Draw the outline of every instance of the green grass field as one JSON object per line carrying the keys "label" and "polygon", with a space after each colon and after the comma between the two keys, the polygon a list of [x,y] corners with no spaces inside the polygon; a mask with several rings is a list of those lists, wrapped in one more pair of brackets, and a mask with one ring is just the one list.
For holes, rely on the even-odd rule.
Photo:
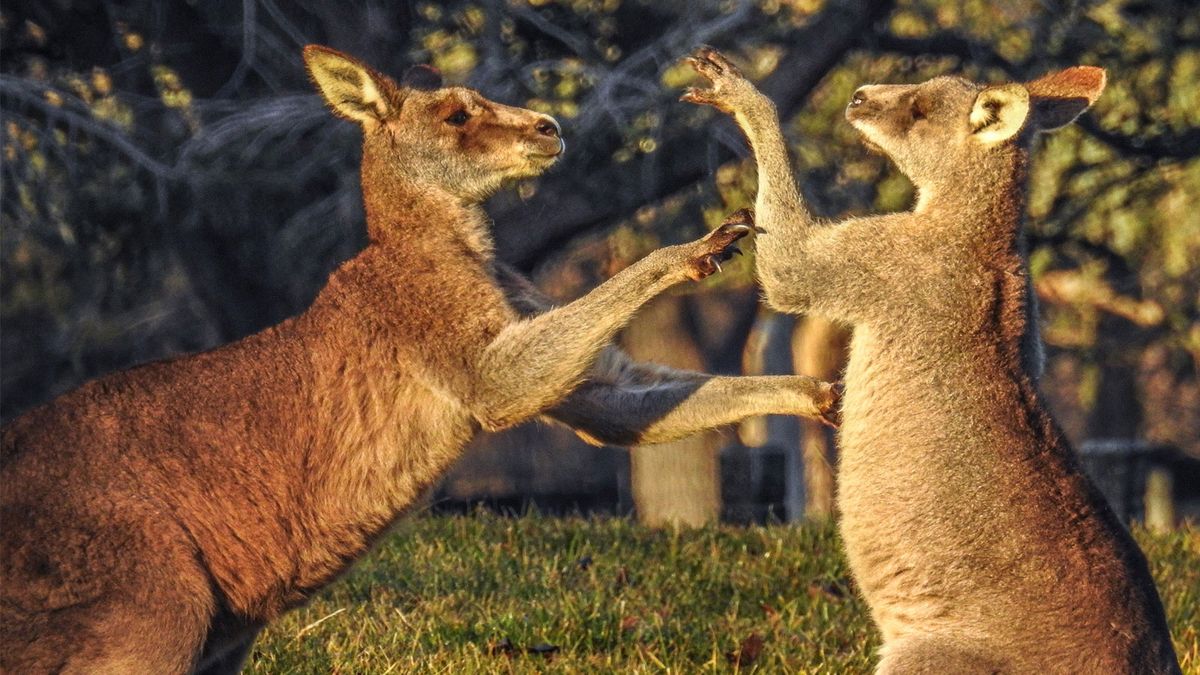
{"label": "green grass field", "polygon": [[[655,531],[622,519],[505,518],[483,514],[470,517],[416,517],[404,519],[379,549],[309,605],[284,617],[263,634],[246,670],[252,673],[345,673],[670,672],[869,673],[877,641],[863,603],[853,590],[833,527],[711,527],[699,530]],[[1200,673],[1200,533],[1193,529],[1168,535],[1136,534],[1149,556],[1166,606],[1185,673]]]}

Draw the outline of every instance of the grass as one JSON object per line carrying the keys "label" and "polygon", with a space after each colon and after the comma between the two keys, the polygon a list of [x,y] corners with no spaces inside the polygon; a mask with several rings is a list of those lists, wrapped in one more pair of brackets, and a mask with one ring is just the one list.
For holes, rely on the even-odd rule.
{"label": "grass", "polygon": [[[877,640],[863,603],[853,590],[834,528],[821,526],[711,527],[697,530],[655,531],[623,519],[559,519],[532,515],[514,519],[482,514],[469,517],[417,517],[404,519],[379,549],[307,606],[284,617],[263,633],[247,666],[248,673],[477,673],[716,672],[823,673],[870,672]],[[1165,602],[1185,673],[1200,673],[1200,532],[1191,529],[1166,535],[1136,533],[1150,559]]]}

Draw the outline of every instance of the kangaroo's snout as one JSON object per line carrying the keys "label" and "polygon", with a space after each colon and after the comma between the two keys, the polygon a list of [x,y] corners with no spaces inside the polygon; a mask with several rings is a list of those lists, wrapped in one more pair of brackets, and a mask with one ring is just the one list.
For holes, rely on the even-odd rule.
{"label": "kangaroo's snout", "polygon": [[546,116],[535,122],[535,130],[540,134],[553,137],[561,137],[561,128],[558,122],[552,117]]}
{"label": "kangaroo's snout", "polygon": [[845,113],[846,118],[852,121],[857,118],[877,115],[894,105],[903,87],[890,85],[864,85],[855,90],[846,108]]}

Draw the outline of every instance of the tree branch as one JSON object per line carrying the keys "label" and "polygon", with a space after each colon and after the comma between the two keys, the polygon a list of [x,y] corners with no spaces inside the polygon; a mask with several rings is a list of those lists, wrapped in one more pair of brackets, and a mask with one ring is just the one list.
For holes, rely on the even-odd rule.
{"label": "tree branch", "polygon": [[[619,147],[619,138],[593,150],[585,160],[587,165],[575,168],[570,174],[554,173],[543,179],[538,194],[527,202],[506,201],[493,205],[498,245],[502,257],[525,270],[576,237],[631,217],[637,210],[702,181],[715,167],[732,158],[733,152],[718,147],[713,157],[703,152],[713,135],[711,129],[688,129],[663,139],[660,149],[624,164],[615,164],[611,157]],[[762,83],[763,89],[778,101],[783,115],[793,112],[836,63],[859,42],[870,26],[890,13],[894,1],[857,0],[831,4],[817,18],[787,39],[793,46],[776,72]],[[693,35],[691,44],[670,59],[679,58],[698,41]],[[652,185],[645,185],[645,176],[659,176]],[[659,104],[669,110],[666,99]]]}
{"label": "tree branch", "polygon": [[109,144],[127,157],[136,165],[146,170],[160,180],[166,180],[178,177],[176,169],[153,158],[130,141],[125,134],[102,122],[97,121],[89,112],[78,112],[63,105],[54,105],[45,100],[45,92],[52,91],[66,103],[86,111],[86,105],[71,94],[59,89],[37,84],[19,77],[0,74],[0,95],[11,96],[23,105],[37,110],[51,119],[61,119],[70,126]]}

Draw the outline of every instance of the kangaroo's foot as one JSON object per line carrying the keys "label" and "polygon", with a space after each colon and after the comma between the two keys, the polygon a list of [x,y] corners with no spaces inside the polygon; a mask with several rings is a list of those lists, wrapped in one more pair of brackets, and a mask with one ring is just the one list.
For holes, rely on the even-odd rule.
{"label": "kangaroo's foot", "polygon": [[740,111],[750,110],[764,102],[769,102],[744,76],[738,68],[723,55],[713,48],[705,46],[699,49],[686,59],[697,73],[710,81],[710,87],[691,87],[681,96],[681,100],[697,104],[712,106],[730,115],[735,115]]}
{"label": "kangaroo's foot", "polygon": [[734,242],[748,235],[753,229],[753,216],[749,209],[742,209],[732,214],[719,226],[702,239],[691,244],[699,249],[698,253],[692,255],[688,262],[687,277],[695,281],[703,279],[722,270],[721,263],[729,260],[735,255],[740,255],[741,251]]}

